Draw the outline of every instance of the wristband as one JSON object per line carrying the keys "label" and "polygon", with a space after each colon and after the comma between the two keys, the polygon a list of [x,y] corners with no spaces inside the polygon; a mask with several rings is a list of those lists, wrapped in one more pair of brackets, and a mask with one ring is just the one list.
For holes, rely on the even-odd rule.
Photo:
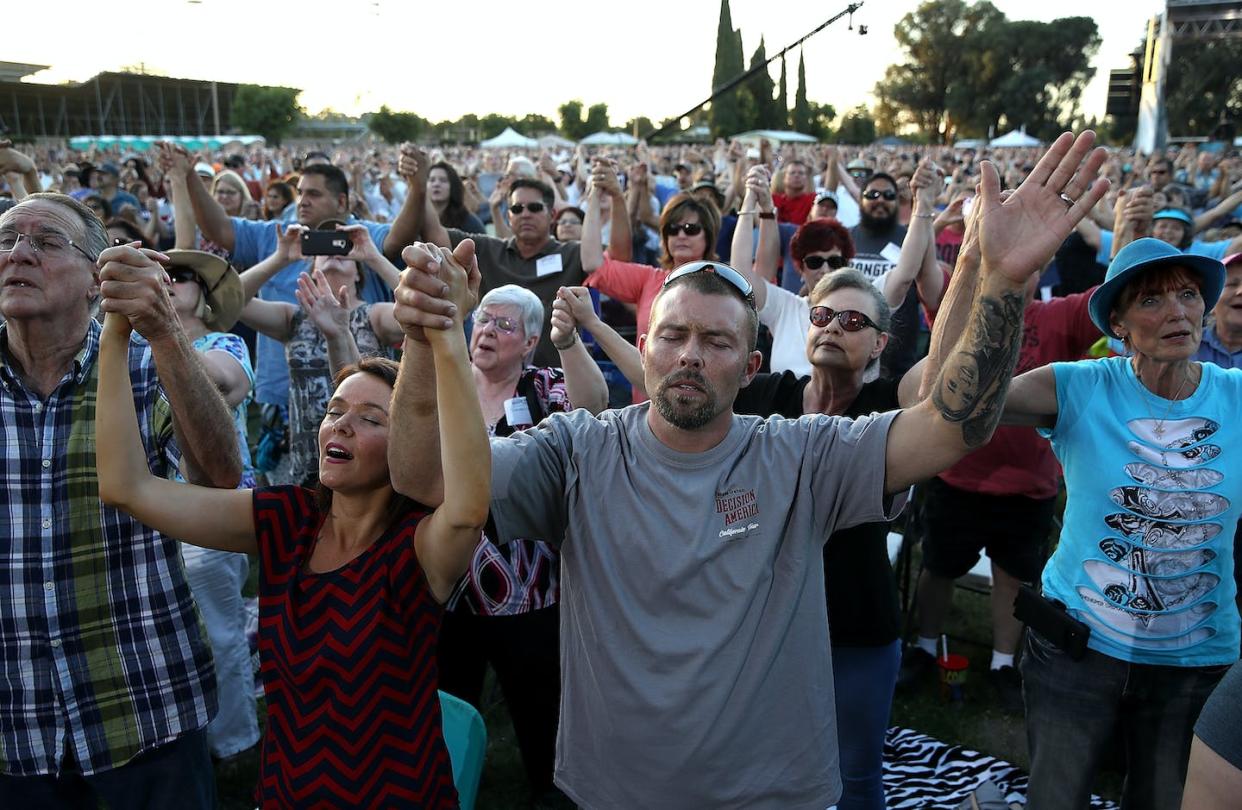
{"label": "wristband", "polygon": [[776,213],[773,211],[766,212],[760,212],[757,217],[762,220],[772,220],[776,219]]}
{"label": "wristband", "polygon": [[918,218],[923,218],[934,219],[936,215],[933,213],[913,213],[912,216]]}
{"label": "wristband", "polygon": [[571,340],[563,346],[553,343],[554,347],[559,353],[570,349],[578,342],[578,334],[576,329],[571,331]]}

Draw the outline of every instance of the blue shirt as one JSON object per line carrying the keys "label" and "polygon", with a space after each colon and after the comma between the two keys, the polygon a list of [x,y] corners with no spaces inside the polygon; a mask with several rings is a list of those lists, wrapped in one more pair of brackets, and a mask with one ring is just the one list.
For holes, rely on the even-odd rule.
{"label": "blue shirt", "polygon": [[1231,663],[1238,659],[1239,625],[1233,563],[1234,530],[1242,513],[1242,424],[1236,417],[1237,402],[1242,401],[1242,373],[1203,363],[1201,381],[1191,397],[1176,402],[1158,397],[1139,384],[1126,357],[1053,364],[1059,413],[1054,429],[1042,429],[1064,469],[1068,495],[1060,541],[1043,574],[1044,593],[1066,604],[1069,611],[1092,628],[1088,647],[1109,656],[1134,663],[1180,666],[1205,666]]}
{"label": "blue shirt", "polygon": [[[257,402],[276,404],[287,407],[289,382],[288,371],[283,343],[259,334],[256,347],[257,359],[255,397]],[[275,252],[278,244],[277,221],[253,221],[231,216],[234,232],[233,263],[246,268],[255,265]],[[312,260],[304,260],[290,264],[272,277],[259,291],[259,297],[264,300],[297,304],[296,293],[298,275],[312,270]],[[363,274],[365,279],[361,296],[362,300],[371,303],[393,300],[392,292],[376,274],[368,270]],[[369,231],[373,242],[382,250],[385,239],[391,229],[391,225],[372,222],[361,222]],[[351,217],[350,224],[359,222]]]}
{"label": "blue shirt", "polygon": [[[1221,260],[1225,257],[1230,241],[1226,239],[1213,242],[1207,242],[1195,240],[1186,248],[1182,252],[1186,254],[1204,256]],[[1100,247],[1095,258],[1098,263],[1106,266],[1111,263],[1111,253],[1114,235],[1112,231],[1100,230]]]}
{"label": "blue shirt", "polygon": [[1242,349],[1233,352],[1223,345],[1215,331],[1214,325],[1204,329],[1200,347],[1194,358],[1201,362],[1211,363],[1226,369],[1242,368]]}

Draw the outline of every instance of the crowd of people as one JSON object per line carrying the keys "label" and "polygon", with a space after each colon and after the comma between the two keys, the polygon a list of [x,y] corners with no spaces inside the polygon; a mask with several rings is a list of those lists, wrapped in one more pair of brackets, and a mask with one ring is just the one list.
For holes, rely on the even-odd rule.
{"label": "crowd of people", "polygon": [[[240,149],[196,154],[167,142],[139,154],[0,146],[0,420],[6,435],[10,541],[0,560],[9,582],[0,604],[0,804],[17,806],[214,807],[213,763],[260,749],[260,806],[457,806],[436,690],[479,704],[490,665],[512,716],[533,804],[542,807],[883,807],[882,754],[894,691],[934,682],[955,581],[986,556],[991,566],[991,681],[1001,709],[1025,720],[1031,760],[1029,807],[1085,807],[1111,746],[1124,750],[1124,808],[1226,807],[1242,781],[1236,722],[1240,630],[1236,536],[1242,509],[1229,438],[1242,369],[1242,156],[1191,145],[1154,155],[1097,147],[1089,132],[1036,149],[716,144],[493,151],[467,146]],[[903,617],[885,540],[896,520],[922,551],[913,615]],[[258,728],[242,589],[257,559],[264,732]]]}

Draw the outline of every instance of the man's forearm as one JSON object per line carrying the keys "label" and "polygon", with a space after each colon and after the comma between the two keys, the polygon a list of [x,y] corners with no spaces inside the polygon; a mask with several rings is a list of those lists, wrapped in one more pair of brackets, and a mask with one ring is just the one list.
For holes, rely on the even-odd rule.
{"label": "man's forearm", "polygon": [[994,274],[985,274],[970,312],[967,330],[945,361],[932,391],[933,403],[944,420],[960,425],[962,444],[969,448],[978,448],[989,440],[1001,417],[1006,392],[1010,383],[1020,347],[1025,299],[1025,289]]}
{"label": "man's forearm", "polygon": [[424,205],[425,195],[425,182],[416,181],[408,183],[409,187],[400,209],[394,220],[381,248],[383,254],[395,263],[398,259],[404,247],[418,241],[425,227],[424,218],[426,214]]}
{"label": "man's forearm", "polygon": [[438,506],[444,499],[443,474],[441,470],[438,410],[436,398],[436,378],[433,355],[429,344],[405,338],[401,366],[394,392],[391,409],[391,434],[394,438],[389,443],[388,456],[390,476],[396,490],[428,506]]}
{"label": "man's forearm", "polygon": [[185,467],[185,478],[192,483],[219,488],[232,488],[238,485],[242,472],[237,436],[232,417],[219,391],[208,375],[197,354],[184,334],[179,332],[151,343],[158,375],[172,409],[174,426]]}

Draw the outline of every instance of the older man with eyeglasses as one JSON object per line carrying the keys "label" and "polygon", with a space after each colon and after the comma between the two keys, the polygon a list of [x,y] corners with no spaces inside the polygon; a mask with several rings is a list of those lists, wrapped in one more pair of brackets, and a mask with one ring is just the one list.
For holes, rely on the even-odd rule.
{"label": "older man with eyeglasses", "polygon": [[[834,530],[890,518],[907,486],[942,470],[990,439],[1019,350],[1025,285],[1108,188],[1107,179],[1089,185],[1106,157],[1089,132],[1075,140],[1068,132],[1059,138],[1025,184],[1003,202],[995,166],[982,164],[981,269],[965,330],[947,357],[929,398],[905,410],[850,419],[827,416],[766,420],[733,414],[735,396],[758,372],[757,315],[752,287],[734,268],[708,261],[687,264],[670,274],[653,305],[650,328],[640,339],[644,380],[652,402],[590,416],[580,412],[553,415],[534,429],[492,441],[492,521],[500,543],[514,537],[542,537],[562,549],[562,698],[555,782],[580,806],[588,808],[821,808],[833,805],[841,794],[822,555],[824,541]],[[452,328],[437,252],[415,247],[405,253],[410,265],[397,292],[394,314],[406,331],[406,349],[394,399],[392,431],[410,440],[390,445],[390,469],[399,492],[427,491],[426,439],[434,436],[434,374],[422,330]],[[968,385],[950,389],[964,368],[977,369]],[[465,242],[454,257],[468,266],[474,256]]]}
{"label": "older man with eyeglasses", "polygon": [[129,348],[131,377],[150,465],[168,477],[180,466],[189,480],[216,487],[235,487],[241,471],[231,417],[180,327],[167,292],[161,254],[127,245],[107,247],[104,225],[81,203],[63,194],[32,194],[0,217],[0,425],[6,451],[3,484],[0,610],[0,807],[58,807],[213,808],[215,785],[204,729],[217,707],[211,655],[184,577],[178,543],[101,504],[95,475],[95,396],[100,325],[91,317],[95,307],[125,315],[139,335]]}

